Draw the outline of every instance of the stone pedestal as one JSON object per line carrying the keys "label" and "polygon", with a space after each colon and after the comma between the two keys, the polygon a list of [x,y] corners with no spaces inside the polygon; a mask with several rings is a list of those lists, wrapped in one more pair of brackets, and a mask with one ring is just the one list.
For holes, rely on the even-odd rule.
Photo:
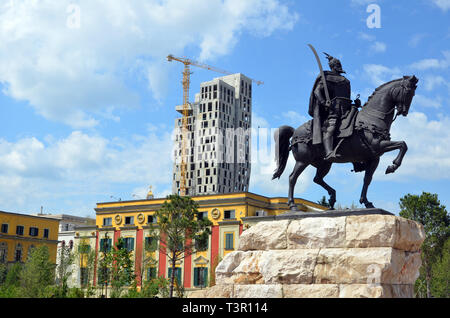
{"label": "stone pedestal", "polygon": [[413,284],[418,277],[421,264],[420,247],[425,238],[423,225],[378,209],[361,209],[363,210],[315,213],[310,216],[305,212],[282,215],[258,222],[242,233],[238,250],[227,255],[216,268],[216,285],[192,296],[193,297],[248,298],[256,298],[351,297],[413,297]]}

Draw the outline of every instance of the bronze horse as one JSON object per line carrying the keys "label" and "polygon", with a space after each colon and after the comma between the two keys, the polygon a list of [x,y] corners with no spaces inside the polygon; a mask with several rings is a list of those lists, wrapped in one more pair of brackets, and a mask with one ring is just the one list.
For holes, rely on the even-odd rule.
{"label": "bronze horse", "polygon": [[[386,83],[377,88],[359,112],[353,108],[354,117],[352,121],[353,127],[353,134],[345,138],[337,139],[337,147],[335,151],[340,157],[333,162],[344,163],[353,163],[355,172],[365,171],[364,182],[359,202],[367,208],[374,208],[373,204],[367,200],[367,190],[375,171],[378,166],[380,158],[384,153],[399,149],[399,153],[391,165],[387,167],[386,174],[395,172],[400,166],[408,147],[404,141],[391,141],[389,132],[392,124],[398,115],[407,116],[417,85],[418,79],[414,76],[406,76]],[[297,211],[297,207],[294,201],[294,188],[299,176],[307,166],[312,165],[317,169],[314,182],[325,188],[330,196],[329,201],[332,210],[336,201],[336,191],[325,182],[324,178],[331,168],[332,162],[324,161],[324,150],[322,145],[312,146],[312,119],[296,129],[289,126],[281,126],[275,133],[277,168],[274,173],[272,179],[280,178],[286,166],[290,149],[296,161],[295,167],[289,178],[289,187],[288,204],[291,210]]]}

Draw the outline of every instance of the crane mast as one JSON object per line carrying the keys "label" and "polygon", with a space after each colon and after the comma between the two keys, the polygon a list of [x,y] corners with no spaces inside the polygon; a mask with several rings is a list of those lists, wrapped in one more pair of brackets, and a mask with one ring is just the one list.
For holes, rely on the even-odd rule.
{"label": "crane mast", "polygon": [[[186,145],[188,138],[188,120],[190,104],[189,103],[190,76],[191,74],[190,69],[190,65],[192,65],[205,69],[213,71],[224,74],[230,75],[233,73],[208,65],[186,58],[175,57],[171,54],[167,56],[167,60],[170,62],[174,60],[183,63],[184,65],[182,85],[183,85],[183,101],[182,110],[181,145],[181,153],[180,176],[180,195],[185,196],[187,191],[186,182],[187,164],[186,160],[187,156],[187,145]],[[262,81],[255,80],[250,78],[250,80],[258,85],[264,84]]]}

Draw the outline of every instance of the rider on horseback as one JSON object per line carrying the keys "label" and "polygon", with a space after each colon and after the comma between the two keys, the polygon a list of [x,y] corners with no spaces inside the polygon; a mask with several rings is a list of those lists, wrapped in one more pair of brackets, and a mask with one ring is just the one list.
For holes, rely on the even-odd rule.
{"label": "rider on horseback", "polygon": [[[316,80],[311,94],[308,114],[313,117],[313,145],[323,144],[325,152],[324,160],[330,161],[340,157],[333,152],[334,146],[334,139],[337,128],[339,128],[343,117],[347,116],[352,106],[350,81],[341,74],[346,72],[342,68],[341,62],[337,59],[325,53],[328,59],[331,71],[324,72],[326,82],[325,86],[320,74]],[[353,105],[357,108],[362,105],[358,97]]]}

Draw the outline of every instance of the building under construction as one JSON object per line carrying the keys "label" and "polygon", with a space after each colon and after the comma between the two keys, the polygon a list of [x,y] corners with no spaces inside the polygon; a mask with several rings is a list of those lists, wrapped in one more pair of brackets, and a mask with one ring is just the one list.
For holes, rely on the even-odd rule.
{"label": "building under construction", "polygon": [[[252,80],[241,73],[237,73],[221,77],[215,78],[211,81],[200,83],[200,93],[196,93],[194,103],[189,103],[187,109],[185,105],[177,106],[176,109],[182,116],[175,121],[176,134],[175,138],[173,180],[173,193],[181,193],[182,183],[185,182],[185,194],[191,196],[244,192],[248,191],[251,167],[250,160],[250,137],[252,102]],[[186,128],[183,132],[183,119],[187,121]],[[186,151],[183,159],[183,148]],[[186,174],[182,181],[182,173]]]}

